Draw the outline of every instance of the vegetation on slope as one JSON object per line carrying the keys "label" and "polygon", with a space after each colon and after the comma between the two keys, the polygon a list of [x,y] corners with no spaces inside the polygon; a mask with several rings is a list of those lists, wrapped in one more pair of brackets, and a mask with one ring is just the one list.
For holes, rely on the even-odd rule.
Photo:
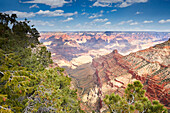
{"label": "vegetation on slope", "polygon": [[70,90],[70,83],[71,79],[63,74],[64,69],[58,67],[53,69],[46,69],[50,63],[52,63],[51,57],[51,53],[46,49],[46,47],[41,45],[38,40],[39,34],[37,30],[30,25],[26,18],[23,22],[16,21],[17,15],[15,14],[10,15],[6,14],[0,13],[0,112],[5,113],[9,113],[16,112],[14,113],[27,112],[70,112],[74,113],[79,112],[84,112],[80,108],[77,98],[76,90]]}
{"label": "vegetation on slope", "polygon": [[105,99],[104,100],[105,103],[108,107],[110,112],[113,113],[134,113],[135,111],[139,113],[168,113],[167,109],[163,105],[158,102],[160,101],[154,100],[152,102],[146,97],[145,96],[145,91],[141,82],[140,81],[136,81],[132,84],[128,84],[127,88],[125,90],[125,95],[122,97],[118,96],[120,95],[115,95],[114,93],[110,95],[106,95]]}

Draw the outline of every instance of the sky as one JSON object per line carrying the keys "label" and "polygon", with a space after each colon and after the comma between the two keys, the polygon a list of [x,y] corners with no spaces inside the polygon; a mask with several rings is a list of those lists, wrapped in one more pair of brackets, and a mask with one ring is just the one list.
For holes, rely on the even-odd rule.
{"label": "sky", "polygon": [[0,12],[11,14],[14,13],[18,15],[18,20],[23,20],[26,18],[31,21],[31,24],[34,24],[36,28],[40,31],[161,31],[170,32],[170,0],[0,0]]}

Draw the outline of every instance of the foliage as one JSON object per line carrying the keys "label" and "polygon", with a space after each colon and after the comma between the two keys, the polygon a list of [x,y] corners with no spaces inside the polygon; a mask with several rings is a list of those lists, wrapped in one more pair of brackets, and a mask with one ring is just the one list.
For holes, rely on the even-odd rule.
{"label": "foliage", "polygon": [[167,109],[161,104],[157,100],[153,100],[152,102],[146,97],[145,96],[145,89],[144,91],[143,86],[140,81],[136,81],[132,84],[128,84],[127,88],[125,90],[125,95],[122,97],[118,96],[120,95],[115,95],[114,93],[110,95],[106,95],[105,99],[104,100],[105,103],[108,107],[110,112],[113,113],[135,113],[133,112],[138,111],[140,113],[167,113]]}
{"label": "foliage", "polygon": [[56,68],[42,71],[35,76],[41,76],[41,81],[34,94],[32,95],[27,103],[29,105],[25,108],[24,112],[32,112],[36,111],[41,112],[52,112],[67,113],[65,112],[73,113],[77,113],[84,112],[80,110],[79,101],[77,101],[77,95],[76,90],[70,90],[70,83],[71,79],[68,77],[63,75],[63,73],[56,70],[61,69],[58,67]]}
{"label": "foliage", "polygon": [[7,14],[0,13],[0,112],[4,113],[8,113],[35,112],[70,112],[74,113],[79,112],[84,112],[80,110],[79,102],[77,99],[76,90],[70,90],[70,83],[71,79],[63,74],[63,69],[58,67],[58,68],[46,70],[46,69],[50,63],[52,63],[51,57],[51,53],[49,52],[45,46],[41,45],[38,40],[39,34],[36,29],[29,25],[29,20],[28,22],[26,18],[24,22],[19,22],[16,20],[17,16],[16,14],[12,14],[11,16]]}
{"label": "foliage", "polygon": [[33,74],[24,67],[22,67],[18,66],[18,62],[19,61],[11,59],[16,57],[12,54],[9,54],[5,56],[4,54],[0,54],[0,59],[1,64],[0,69],[1,74],[0,79],[0,104],[3,107],[7,106],[7,108],[9,108],[13,110],[14,112],[18,112],[18,113],[22,111],[22,108],[23,110],[27,101],[28,101],[27,98],[34,90],[38,84],[39,83],[39,79]]}

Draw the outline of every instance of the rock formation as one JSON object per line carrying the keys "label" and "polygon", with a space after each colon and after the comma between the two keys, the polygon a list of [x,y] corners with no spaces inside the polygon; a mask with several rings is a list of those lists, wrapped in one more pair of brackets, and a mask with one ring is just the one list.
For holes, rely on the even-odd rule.
{"label": "rock formation", "polygon": [[[83,32],[51,32],[41,33],[41,37],[39,38],[40,42],[44,42],[42,43],[47,46],[48,50],[52,51],[52,58],[60,67],[65,66],[73,69],[78,67],[80,65],[91,62],[92,61],[91,59],[96,57],[110,53],[113,49],[117,49],[121,54],[125,55],[131,53],[129,52],[134,52],[141,49],[146,49],[144,48],[149,47],[162,42],[166,40],[170,37],[170,34],[166,33],[152,32],[104,32],[85,32],[81,31]],[[80,56],[85,56],[87,60],[85,61],[87,62],[78,62],[83,58]],[[164,38],[159,38],[162,37]],[[76,64],[75,62],[76,59]]]}
{"label": "rock formation", "polygon": [[79,91],[79,95],[82,99],[82,103],[84,106],[88,106],[88,108],[101,112],[105,110],[105,106],[102,100],[106,94],[116,93],[120,95],[123,95],[124,90],[129,82],[130,83],[131,83],[136,80],[140,80],[143,84],[146,91],[146,96],[151,100],[158,100],[168,108],[170,107],[169,102],[169,93],[170,84],[169,86],[170,80],[170,41],[168,41],[161,44],[151,47],[150,48],[133,53],[129,54],[130,55],[123,56],[119,54],[117,50],[115,50],[111,53],[110,54],[93,59],[92,63],[90,64],[83,65],[77,68],[78,69],[70,70],[68,71],[72,78],[76,81],[75,84],[77,87]]}
{"label": "rock formation", "polygon": [[[72,79],[74,87],[78,88],[78,94],[81,101],[81,106],[88,112],[94,110],[101,112],[105,110],[104,104],[102,100],[106,94],[116,93],[120,95],[123,95],[124,90],[128,84],[136,80],[140,80],[143,84],[146,91],[146,95],[150,100],[156,99],[160,100],[160,102],[170,108],[169,101],[169,96],[170,80],[169,67],[170,63],[169,56],[170,52],[169,47],[170,49],[169,41],[165,42],[170,37],[170,33],[154,32],[59,32],[57,33],[41,33],[40,41],[43,42],[52,53],[52,58],[55,63],[66,68],[67,72]],[[155,44],[159,44],[155,46]]]}

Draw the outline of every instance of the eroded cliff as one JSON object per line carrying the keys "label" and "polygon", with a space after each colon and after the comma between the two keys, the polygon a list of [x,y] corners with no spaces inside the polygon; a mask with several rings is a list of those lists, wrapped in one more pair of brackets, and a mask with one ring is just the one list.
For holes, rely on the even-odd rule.
{"label": "eroded cliff", "polygon": [[170,107],[169,102],[169,92],[170,84],[169,86],[170,80],[170,71],[169,73],[170,67],[169,68],[170,62],[170,41],[167,41],[163,43],[150,48],[133,53],[130,54],[126,56],[121,56],[123,55],[119,54],[117,50],[115,50],[111,53],[110,54],[93,59],[92,63],[83,65],[78,68],[73,70],[69,70],[71,75],[73,79],[74,77],[75,84],[78,88],[79,92],[79,96],[81,97],[82,103],[83,106],[87,106],[87,111],[90,110],[95,110],[98,112],[104,112],[105,108],[105,106],[102,100],[106,94],[117,93],[120,95],[123,95],[124,90],[127,85],[127,84],[131,83],[136,80],[140,80],[143,84],[146,91],[146,96],[151,100],[156,99],[158,100],[167,107],[169,108]]}

